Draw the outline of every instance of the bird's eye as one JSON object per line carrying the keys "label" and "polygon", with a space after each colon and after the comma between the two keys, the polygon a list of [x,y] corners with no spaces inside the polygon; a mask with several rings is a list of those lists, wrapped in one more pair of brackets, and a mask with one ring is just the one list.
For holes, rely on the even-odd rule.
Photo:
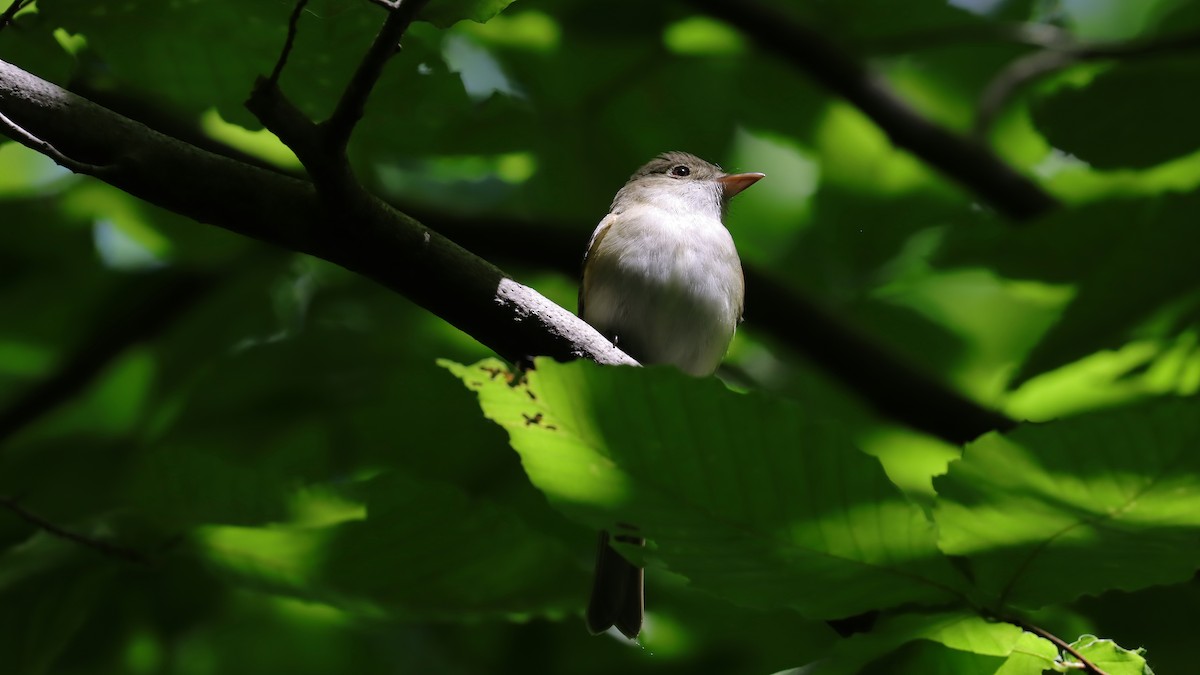
{"label": "bird's eye", "polygon": [[689,176],[691,172],[688,166],[682,165],[676,165],[669,170],[669,174],[676,177],[684,177]]}

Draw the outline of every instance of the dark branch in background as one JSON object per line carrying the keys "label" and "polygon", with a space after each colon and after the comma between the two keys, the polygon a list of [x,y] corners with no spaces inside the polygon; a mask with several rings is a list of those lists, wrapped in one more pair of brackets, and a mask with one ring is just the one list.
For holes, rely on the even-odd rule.
{"label": "dark branch in background", "polygon": [[635,363],[580,319],[412,218],[374,200],[358,204],[358,212],[330,213],[311,183],[208,152],[155,131],[94,104],[0,60],[0,110],[30,133],[73,157],[107,157],[115,161],[100,179],[134,196],[197,221],[210,224],[283,248],[323,258],[386,286],[474,337],[503,357],[515,361],[536,354],[562,359],[586,358],[605,364]]}
{"label": "dark branch in background", "polygon": [[797,22],[785,14],[756,0],[688,0],[691,4],[745,32],[758,44],[794,64],[824,86],[856,106],[886,132],[894,144],[911,152],[973,192],[985,203],[1010,218],[1023,220],[1038,216],[1058,206],[1058,202],[1031,180],[1009,167],[984,145],[939,126],[919,114],[862,63],[844,52],[825,35]]}
{"label": "dark branch in background", "polygon": [[13,0],[7,9],[0,16],[0,31],[13,22],[16,14],[22,9],[31,4],[33,0]]}
{"label": "dark branch in background", "polygon": [[1037,80],[1082,62],[1151,57],[1200,48],[1200,30],[1115,43],[1050,45],[1046,49],[1026,55],[1014,61],[992,79],[980,97],[972,134],[979,139],[984,138],[1008,102],[1019,91]]}
{"label": "dark branch in background", "polygon": [[1043,49],[1060,48],[1072,44],[1073,39],[1069,31],[1055,25],[1023,22],[990,22],[951,26],[943,28],[906,32],[900,35],[866,41],[865,45],[872,54],[902,54],[943,46],[991,42],[1018,44]]}
{"label": "dark branch in background", "polygon": [[20,505],[17,499],[6,497],[0,497],[0,506],[6,509],[24,521],[49,534],[97,552],[108,557],[114,558],[135,564],[146,565],[150,563],[149,558],[138,551],[65,529],[29,511]]}
{"label": "dark branch in background", "polygon": [[[805,357],[868,402],[882,416],[959,445],[991,430],[1008,430],[1017,424],[1009,418],[983,407],[902,359],[885,347],[839,319],[832,312],[753,267],[746,267],[747,297],[746,330],[759,331]],[[588,231],[563,224],[488,217],[486,221],[407,206],[404,210],[469,248],[486,253],[491,258],[544,268],[548,266],[572,277],[578,274],[579,252],[585,247]]]}
{"label": "dark branch in background", "polygon": [[[5,442],[30,424],[77,395],[113,360],[134,345],[152,339],[196,304],[216,284],[213,279],[177,273],[161,272],[132,278],[113,293],[112,300],[103,309],[103,318],[94,322],[95,330],[80,341],[80,346],[48,377],[40,381],[0,412],[0,451]],[[139,296],[145,296],[139,301],[130,301]]]}
{"label": "dark branch in background", "polygon": [[997,412],[983,407],[910,364],[864,334],[843,323],[825,308],[783,286],[777,280],[747,269],[747,324],[752,328],[761,327],[776,337],[785,336],[791,346],[812,359],[814,363],[862,397],[882,415],[955,444],[963,444],[991,430],[1006,431],[1016,426],[1015,421]]}
{"label": "dark branch in background", "polygon": [[287,35],[280,55],[271,74],[268,79],[273,85],[277,85],[280,77],[293,47],[298,28],[298,21],[304,9],[307,4],[308,0],[298,0],[289,18]]}

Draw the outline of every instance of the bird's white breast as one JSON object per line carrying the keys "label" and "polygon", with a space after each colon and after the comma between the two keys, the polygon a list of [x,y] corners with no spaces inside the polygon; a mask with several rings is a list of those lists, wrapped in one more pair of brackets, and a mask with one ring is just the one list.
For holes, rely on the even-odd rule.
{"label": "bird's white breast", "polygon": [[673,200],[663,204],[640,204],[617,214],[611,214],[597,227],[584,281],[584,319],[644,363],[671,363],[696,376],[714,373],[724,355],[740,317],[744,291],[742,271],[731,236],[721,222],[719,213],[700,212],[684,200]]}

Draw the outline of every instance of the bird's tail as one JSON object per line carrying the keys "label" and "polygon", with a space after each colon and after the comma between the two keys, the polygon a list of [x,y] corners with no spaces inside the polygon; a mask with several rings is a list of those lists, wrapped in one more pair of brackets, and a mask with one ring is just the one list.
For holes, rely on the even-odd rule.
{"label": "bird's tail", "polygon": [[[609,545],[610,537],[608,531],[601,531],[599,541],[592,591],[586,616],[588,630],[594,634],[601,633],[614,626],[629,639],[635,639],[640,631],[644,613],[644,571],[628,561]],[[642,546],[644,542],[643,538],[626,535],[615,535],[615,541]]]}

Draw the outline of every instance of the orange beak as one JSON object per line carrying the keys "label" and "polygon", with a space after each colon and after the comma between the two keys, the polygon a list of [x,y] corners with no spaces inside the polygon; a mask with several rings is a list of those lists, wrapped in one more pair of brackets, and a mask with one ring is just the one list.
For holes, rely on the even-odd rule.
{"label": "orange beak", "polygon": [[751,173],[745,173],[724,175],[716,180],[723,186],[724,196],[727,199],[731,198],[766,176],[762,173],[753,172]]}

